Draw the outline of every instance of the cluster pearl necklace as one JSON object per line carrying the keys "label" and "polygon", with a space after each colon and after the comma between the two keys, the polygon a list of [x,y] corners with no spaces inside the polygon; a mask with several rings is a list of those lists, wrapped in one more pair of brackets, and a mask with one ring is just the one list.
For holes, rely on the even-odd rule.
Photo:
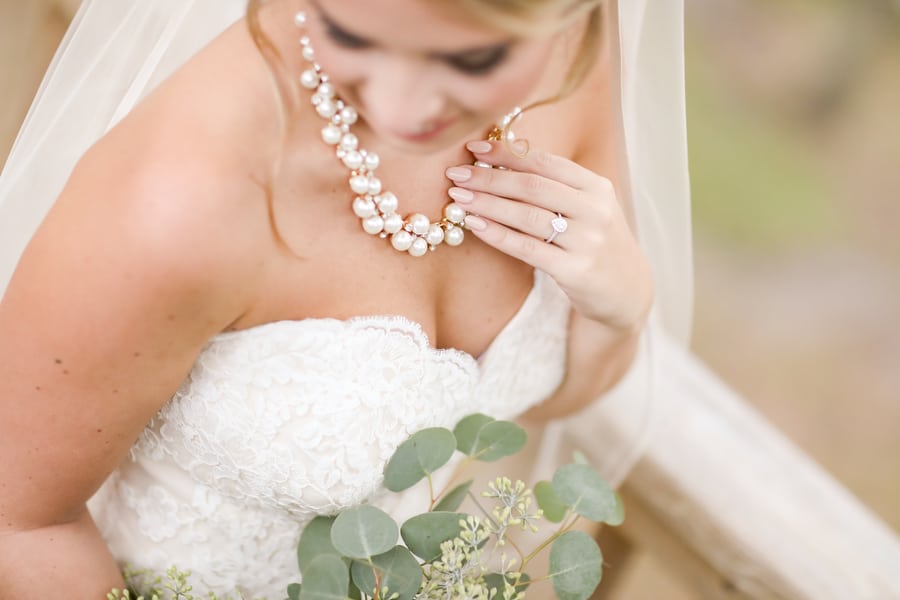
{"label": "cluster pearl necklace", "polygon": [[[394,249],[419,258],[441,245],[459,246],[465,238],[464,223],[467,211],[460,205],[452,201],[445,206],[442,220],[433,223],[426,215],[416,213],[404,219],[398,212],[399,200],[393,192],[383,190],[382,181],[374,174],[380,163],[378,154],[359,147],[359,140],[349,129],[358,119],[358,111],[336,96],[336,90],[317,62],[308,36],[304,35],[300,40],[302,57],[311,65],[299,76],[302,87],[314,91],[310,100],[316,111],[327,123],[320,132],[325,143],[336,148],[336,156],[350,172],[349,186],[355,196],[351,209],[361,221],[363,230],[367,233],[389,240]],[[503,122],[492,130],[487,139],[501,140],[502,131],[521,113],[519,108],[504,118]],[[308,20],[305,12],[298,12],[295,18],[296,26],[303,28]],[[475,162],[476,166],[490,168],[485,162]]]}

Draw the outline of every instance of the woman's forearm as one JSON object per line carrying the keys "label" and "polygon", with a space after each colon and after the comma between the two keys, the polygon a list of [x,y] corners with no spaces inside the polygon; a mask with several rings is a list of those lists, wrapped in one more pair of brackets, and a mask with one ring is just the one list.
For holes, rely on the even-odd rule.
{"label": "woman's forearm", "polygon": [[88,512],[84,510],[76,520],[67,523],[20,531],[0,527],[0,600],[21,600],[27,598],[65,598],[69,600],[103,600],[111,589],[124,587],[121,573]]}
{"label": "woman's forearm", "polygon": [[582,409],[614,386],[629,369],[637,353],[641,329],[622,330],[584,317],[572,310],[569,328],[567,355],[567,371],[564,381],[552,396],[523,415],[524,419],[531,421],[542,421],[563,417]]}

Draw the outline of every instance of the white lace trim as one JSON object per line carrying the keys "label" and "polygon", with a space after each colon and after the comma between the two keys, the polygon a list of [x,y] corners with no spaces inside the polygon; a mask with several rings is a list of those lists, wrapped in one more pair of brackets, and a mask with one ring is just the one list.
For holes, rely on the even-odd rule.
{"label": "white lace trim", "polygon": [[452,427],[464,414],[483,412],[508,419],[547,397],[562,382],[569,302],[548,276],[536,272],[535,285],[523,305],[479,359],[459,350],[433,348],[421,326],[403,317],[381,316],[277,322],[216,336],[208,343],[184,384],[146,428],[131,454],[132,460],[121,467],[92,504],[92,511],[115,555],[137,567],[163,570],[173,564],[192,570],[206,588],[221,593],[242,590],[250,596],[266,595],[281,600],[286,583],[298,578],[293,551],[302,525],[312,518],[372,500],[381,491],[382,467],[399,443],[416,430],[433,426]]}

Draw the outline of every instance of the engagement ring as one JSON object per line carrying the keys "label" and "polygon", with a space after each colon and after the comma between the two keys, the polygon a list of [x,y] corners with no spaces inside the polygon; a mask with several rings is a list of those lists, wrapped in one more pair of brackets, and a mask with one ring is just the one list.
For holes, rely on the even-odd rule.
{"label": "engagement ring", "polygon": [[555,213],[558,215],[551,222],[551,224],[553,231],[545,241],[547,243],[552,243],[558,235],[565,232],[568,227],[568,221],[559,213]]}

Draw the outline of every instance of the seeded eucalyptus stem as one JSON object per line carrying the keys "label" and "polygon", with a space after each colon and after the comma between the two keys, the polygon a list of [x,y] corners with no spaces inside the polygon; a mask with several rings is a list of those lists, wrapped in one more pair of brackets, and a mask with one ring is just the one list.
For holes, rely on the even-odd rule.
{"label": "seeded eucalyptus stem", "polygon": [[[498,527],[499,525],[493,517],[481,504],[476,496],[470,491],[467,495],[482,513],[487,520],[492,523],[493,527]],[[525,557],[524,553],[511,537],[507,537],[503,540],[509,544],[516,552],[518,554],[521,566],[524,568]]]}
{"label": "seeded eucalyptus stem", "polygon": [[381,575],[378,570],[375,566],[370,559],[370,563],[372,567],[375,580],[375,588],[374,593],[373,600],[381,600],[381,587],[382,589],[381,580]]}
{"label": "seeded eucalyptus stem", "polygon": [[431,474],[427,472],[426,477],[428,484],[430,501],[429,502],[429,512],[433,509],[436,503],[436,498],[434,492],[433,480]]}
{"label": "seeded eucalyptus stem", "polygon": [[565,517],[559,528],[548,538],[534,549],[530,554],[523,559],[519,569],[524,570],[528,563],[532,560],[544,549],[555,541],[565,533],[571,529],[579,519],[580,515],[567,510],[566,517],[572,517],[570,521],[566,524]]}
{"label": "seeded eucalyptus stem", "polygon": [[524,562],[525,560],[523,551],[519,547],[511,538],[506,538],[506,542],[508,542],[518,554],[520,561],[520,569],[524,567]]}
{"label": "seeded eucalyptus stem", "polygon": [[476,456],[466,456],[457,467],[455,471],[439,494],[432,499],[432,503],[429,509],[433,508],[435,501],[444,496],[454,486],[461,475],[468,467],[476,461]]}

